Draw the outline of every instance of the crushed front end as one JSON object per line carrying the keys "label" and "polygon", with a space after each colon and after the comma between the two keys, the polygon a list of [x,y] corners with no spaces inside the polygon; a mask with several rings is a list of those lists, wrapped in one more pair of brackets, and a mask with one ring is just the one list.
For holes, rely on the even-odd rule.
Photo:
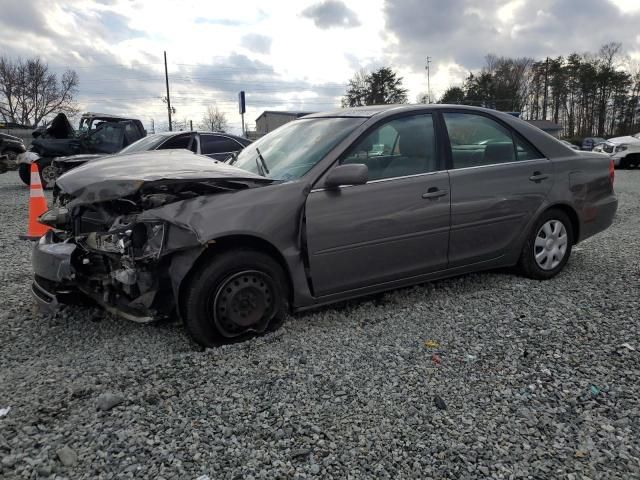
{"label": "crushed front end", "polygon": [[85,296],[107,309],[133,321],[147,322],[170,314],[174,307],[168,270],[162,262],[168,226],[163,222],[138,221],[133,202],[123,202],[117,207],[111,202],[111,210],[102,205],[90,205],[69,209],[63,206],[53,208],[41,217],[42,222],[53,226],[57,229],[49,232],[34,246],[33,259],[34,276],[33,293],[39,304],[46,309],[56,308],[59,303],[73,303]]}

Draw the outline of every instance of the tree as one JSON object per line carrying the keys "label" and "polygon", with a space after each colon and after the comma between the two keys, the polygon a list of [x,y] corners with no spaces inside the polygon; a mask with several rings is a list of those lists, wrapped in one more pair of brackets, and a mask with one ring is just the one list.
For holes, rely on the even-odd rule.
{"label": "tree", "polygon": [[402,77],[397,77],[396,73],[389,67],[383,67],[378,70],[369,74],[367,81],[367,105],[398,104],[407,103],[407,89],[402,88]]}
{"label": "tree", "polygon": [[407,103],[407,90],[402,87],[402,77],[397,77],[396,73],[389,67],[383,67],[376,71],[368,73],[362,70],[356,73],[353,78],[349,81],[345,95],[342,100],[342,107],[353,107],[367,105],[396,104],[403,103]]}
{"label": "tree", "polygon": [[79,81],[76,72],[72,70],[67,70],[59,77],[54,73],[50,72],[48,65],[38,58],[34,58],[24,61],[20,59],[14,61],[4,56],[0,58],[0,114],[5,121],[36,126],[48,115],[61,112],[71,116],[78,112],[78,107],[74,100]]}
{"label": "tree", "polygon": [[355,73],[353,78],[349,80],[346,93],[342,100],[342,107],[353,107],[366,105],[366,101],[368,88],[367,84],[369,75],[365,69],[362,69]]}
{"label": "tree", "polygon": [[201,126],[203,130],[211,131],[224,132],[228,127],[228,122],[226,116],[226,114],[222,111],[215,104],[208,106],[203,116]]}
{"label": "tree", "polygon": [[438,103],[445,104],[465,104],[465,93],[462,87],[452,86],[447,89]]}

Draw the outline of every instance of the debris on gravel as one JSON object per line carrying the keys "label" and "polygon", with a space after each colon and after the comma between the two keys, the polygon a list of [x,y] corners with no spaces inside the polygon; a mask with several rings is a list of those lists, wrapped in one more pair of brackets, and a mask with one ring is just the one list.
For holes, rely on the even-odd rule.
{"label": "debris on gravel", "polygon": [[118,394],[110,393],[102,393],[97,399],[97,409],[101,411],[107,411],[122,403],[125,399],[122,395]]}
{"label": "debris on gravel", "polygon": [[66,466],[70,466],[75,465],[78,459],[77,454],[69,447],[65,445],[65,446],[58,450],[56,453],[58,457],[62,464]]}
{"label": "debris on gravel", "polygon": [[[178,324],[141,325],[123,320],[96,308],[64,307],[54,315],[40,316],[31,306],[30,244],[17,238],[25,229],[28,190],[13,171],[0,176],[0,278],[3,302],[0,311],[0,407],[12,406],[10,413],[0,419],[0,476],[3,480],[47,478],[73,479],[398,478],[512,479],[525,478],[637,478],[640,467],[640,315],[640,169],[615,172],[620,205],[613,227],[575,248],[565,271],[551,281],[531,281],[508,271],[482,273],[444,280],[291,317],[278,332],[200,352]],[[98,399],[107,392],[124,400],[119,407],[101,411]],[[447,410],[435,404],[439,396]]]}

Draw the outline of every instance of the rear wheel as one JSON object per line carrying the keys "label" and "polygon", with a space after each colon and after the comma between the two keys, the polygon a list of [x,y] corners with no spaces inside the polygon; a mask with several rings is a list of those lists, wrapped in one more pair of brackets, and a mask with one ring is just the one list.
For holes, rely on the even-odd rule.
{"label": "rear wheel", "polygon": [[519,262],[520,270],[528,277],[541,280],[551,278],[558,274],[564,267],[569,259],[574,239],[571,221],[563,211],[555,209],[551,209],[541,215],[534,225],[523,247]]}
{"label": "rear wheel", "polygon": [[246,249],[238,249],[225,252],[213,258],[196,269],[185,290],[183,308],[185,326],[194,340],[205,347],[211,347],[240,336],[252,333],[259,333],[278,327],[286,314],[288,289],[284,272],[278,263],[267,255],[257,251]]}

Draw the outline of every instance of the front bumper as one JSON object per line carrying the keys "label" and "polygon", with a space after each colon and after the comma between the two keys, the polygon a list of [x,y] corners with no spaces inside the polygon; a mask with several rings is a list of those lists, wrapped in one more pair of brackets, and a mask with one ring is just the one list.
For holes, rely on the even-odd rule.
{"label": "front bumper", "polygon": [[32,286],[32,293],[35,300],[42,311],[51,312],[56,310],[61,303],[78,303],[83,297],[74,284],[74,275],[71,264],[72,255],[77,247],[72,243],[54,243],[54,232],[49,231],[41,237],[34,247],[32,254],[32,265],[34,272],[34,280]]}

